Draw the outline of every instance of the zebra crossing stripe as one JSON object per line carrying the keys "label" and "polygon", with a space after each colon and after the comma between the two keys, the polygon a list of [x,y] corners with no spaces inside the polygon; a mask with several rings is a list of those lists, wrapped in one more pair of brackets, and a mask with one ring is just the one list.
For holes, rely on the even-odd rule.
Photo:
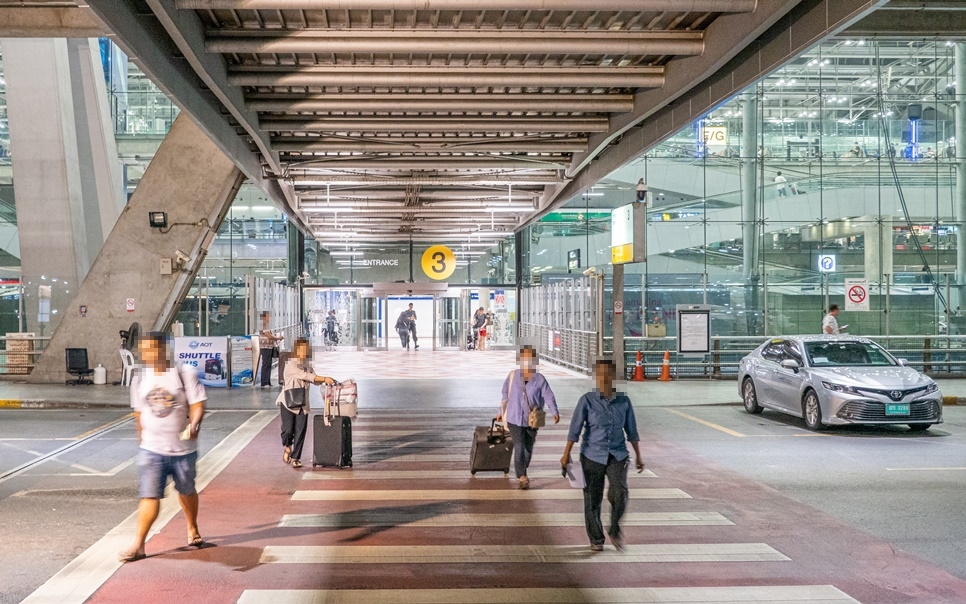
{"label": "zebra crossing stripe", "polygon": [[524,602],[531,604],[747,604],[753,602],[757,604],[804,603],[821,604],[859,604],[855,600],[831,585],[793,585],[787,586],[668,587],[657,588],[639,587],[607,588],[525,588],[457,589],[312,590],[246,590],[239,600],[239,604],[396,604],[401,601],[410,604],[517,604]]}
{"label": "zebra crossing stripe", "polygon": [[711,544],[651,544],[627,545],[622,553],[611,549],[593,553],[587,545],[418,545],[392,546],[265,546],[260,559],[260,564],[451,564],[539,563],[655,563],[740,562],[769,562],[790,561],[788,557],[764,543],[715,543]]}
{"label": "zebra crossing stripe", "polygon": [[[284,528],[311,528],[315,527],[336,528],[377,527],[546,527],[584,526],[584,513],[549,513],[493,514],[460,513],[423,515],[418,512],[366,510],[326,514],[289,514],[283,516],[278,526]],[[733,526],[732,522],[717,512],[659,512],[655,513],[628,513],[622,520],[622,526]]]}
{"label": "zebra crossing stripe", "polygon": [[[358,469],[356,470],[341,470],[322,472],[315,471],[303,473],[303,480],[362,480],[415,479],[468,479],[473,478],[468,469],[456,470],[372,470]],[[529,478],[548,479],[558,479],[562,478],[560,470],[530,469],[528,473]],[[508,480],[517,480],[511,475],[506,475],[501,472],[495,473],[478,473],[474,478],[481,479],[486,478]],[[657,478],[652,471],[646,470],[640,474],[632,472],[628,474],[628,479],[643,478]],[[466,456],[460,456],[459,461],[466,461]]]}
{"label": "zebra crossing stripe", "polygon": [[[453,489],[455,490],[298,490],[292,496],[293,501],[441,501],[448,500],[520,501],[535,500],[583,500],[583,491],[579,489],[482,490]],[[676,488],[630,489],[630,499],[691,499],[691,496]]]}

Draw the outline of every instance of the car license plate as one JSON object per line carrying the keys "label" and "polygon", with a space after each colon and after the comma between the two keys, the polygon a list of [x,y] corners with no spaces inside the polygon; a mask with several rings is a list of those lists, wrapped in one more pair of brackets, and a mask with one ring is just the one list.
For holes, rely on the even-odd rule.
{"label": "car license plate", "polygon": [[906,416],[910,414],[910,404],[886,404],[886,410],[885,412],[887,416]]}

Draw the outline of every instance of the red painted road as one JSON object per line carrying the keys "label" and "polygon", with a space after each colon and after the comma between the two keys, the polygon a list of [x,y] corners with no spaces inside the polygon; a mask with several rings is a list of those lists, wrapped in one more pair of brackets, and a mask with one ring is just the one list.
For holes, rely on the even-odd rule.
{"label": "red painted road", "polygon": [[[186,550],[183,518],[179,515],[148,544],[148,559],[123,566],[93,597],[92,602],[235,602],[245,589],[360,589],[538,587],[660,587],[794,585],[833,585],[861,602],[880,604],[907,602],[966,602],[966,582],[769,488],[722,469],[688,451],[660,442],[655,435],[643,433],[645,459],[658,478],[633,481],[630,488],[679,488],[694,499],[632,500],[630,512],[719,512],[735,524],[731,526],[625,527],[627,543],[765,543],[792,559],[780,562],[624,563],[600,565],[574,563],[482,564],[315,564],[258,564],[264,546],[353,545],[571,545],[588,543],[583,527],[435,527],[277,528],[283,514],[334,514],[361,509],[406,510],[427,518],[442,513],[494,513],[581,512],[580,500],[494,501],[292,501],[295,490],[410,489],[511,489],[510,481],[472,479],[468,472],[464,480],[302,480],[302,473],[282,465],[276,419],[201,494],[201,532],[214,546],[200,550]],[[467,463],[377,463],[357,465],[354,471],[467,469]],[[534,479],[534,488],[567,489],[564,480]],[[538,444],[537,453],[560,453],[557,445]],[[554,462],[539,462],[533,468],[554,468]],[[364,418],[355,425],[363,430]]]}

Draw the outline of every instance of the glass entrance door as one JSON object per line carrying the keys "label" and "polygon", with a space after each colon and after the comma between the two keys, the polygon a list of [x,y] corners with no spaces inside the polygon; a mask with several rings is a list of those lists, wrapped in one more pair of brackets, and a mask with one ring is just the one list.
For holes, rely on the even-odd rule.
{"label": "glass entrance door", "polygon": [[457,350],[461,348],[463,333],[462,324],[461,299],[457,297],[440,297],[436,299],[435,349],[440,350]]}
{"label": "glass entrance door", "polygon": [[360,302],[360,315],[359,346],[364,350],[386,350],[385,332],[383,330],[383,320],[385,316],[385,299],[376,297],[361,297]]}

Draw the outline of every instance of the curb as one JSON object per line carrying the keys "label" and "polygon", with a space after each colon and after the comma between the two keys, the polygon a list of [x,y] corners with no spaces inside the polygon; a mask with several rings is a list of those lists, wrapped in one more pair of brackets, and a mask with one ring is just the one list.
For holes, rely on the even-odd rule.
{"label": "curb", "polygon": [[122,404],[78,402],[76,401],[62,401],[38,399],[0,399],[0,409],[124,409],[128,406]]}
{"label": "curb", "polygon": [[966,405],[966,397],[948,396],[942,396],[942,402],[944,406],[949,406]]}

